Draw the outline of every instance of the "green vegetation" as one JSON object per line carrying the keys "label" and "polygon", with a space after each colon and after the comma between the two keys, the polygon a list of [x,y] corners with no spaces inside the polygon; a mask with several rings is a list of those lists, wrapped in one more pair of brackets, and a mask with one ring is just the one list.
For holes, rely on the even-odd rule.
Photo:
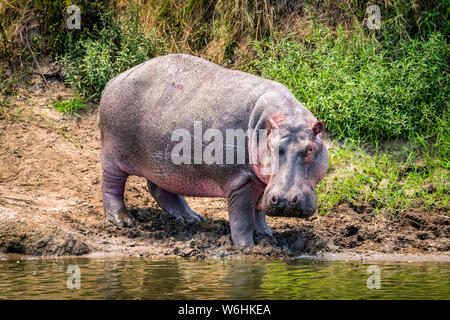
{"label": "green vegetation", "polygon": [[423,163],[417,160],[413,152],[405,150],[406,160],[401,160],[395,155],[385,152],[377,152],[373,154],[364,151],[353,143],[348,142],[341,146],[333,146],[330,150],[330,170],[318,187],[318,207],[321,214],[325,214],[338,205],[343,203],[347,203],[354,208],[363,212],[367,210],[388,214],[399,213],[406,209],[415,208],[421,208],[430,212],[448,212],[450,204],[449,182],[450,178],[449,170],[440,166],[432,159]]}
{"label": "green vegetation", "polygon": [[449,127],[449,103],[450,87],[447,60],[450,56],[450,48],[442,35],[438,33],[431,34],[426,41],[404,40],[391,47],[365,36],[361,30],[354,30],[347,36],[341,28],[335,38],[327,37],[330,31],[319,27],[302,44],[294,40],[282,39],[278,44],[273,41],[259,42],[255,43],[258,55],[254,63],[255,67],[263,76],[285,84],[317,117],[325,121],[328,130],[336,136],[358,140],[376,141],[394,138],[413,139],[418,132],[426,139],[443,133],[447,136],[440,138],[449,140],[449,133],[440,131],[437,127]]}
{"label": "green vegetation", "polygon": [[61,60],[64,66],[64,73],[67,82],[74,86],[81,93],[87,97],[99,99],[102,91],[107,82],[115,76],[124,71],[147,60],[155,55],[151,34],[146,35],[139,30],[140,23],[137,8],[133,5],[122,20],[114,20],[111,11],[106,11],[101,18],[106,21],[110,21],[108,26],[100,30],[95,30],[77,37],[72,33],[68,34],[67,45],[70,50],[63,54]]}
{"label": "green vegetation", "polygon": [[[66,9],[73,1],[27,1],[7,0],[4,6],[0,5],[0,18],[4,32],[0,33],[0,59],[4,66],[16,66],[15,75],[33,62],[31,55],[50,54],[62,64],[65,80],[81,95],[73,100],[53,103],[56,109],[67,113],[76,114],[87,106],[86,101],[97,102],[107,82],[118,74],[152,57],[167,53],[182,52],[198,55],[217,63],[257,74],[285,84],[319,119],[323,120],[335,141],[330,153],[330,172],[318,187],[320,213],[324,214],[344,202],[356,208],[364,206],[383,213],[399,213],[409,208],[449,212],[449,187],[450,153],[449,66],[450,56],[448,18],[450,4],[448,0],[403,0],[381,3],[382,30],[370,30],[365,27],[366,9],[371,2],[360,0],[327,1],[307,0],[298,5],[289,1],[275,4],[271,1],[192,0],[114,1],[75,1],[82,11],[82,30],[68,31],[65,27]],[[2,72],[0,118],[8,120],[8,98],[15,90],[9,74]],[[21,17],[30,17],[30,11],[41,17],[43,28],[40,34],[31,37],[29,20],[21,21]],[[386,147],[388,141],[397,145],[396,151]]]}
{"label": "green vegetation", "polygon": [[57,111],[70,115],[75,115],[79,117],[80,115],[77,113],[79,112],[87,108],[88,108],[89,105],[84,102],[84,98],[81,96],[77,96],[73,99],[70,99],[66,101],[59,101],[55,100],[52,104],[52,105]]}

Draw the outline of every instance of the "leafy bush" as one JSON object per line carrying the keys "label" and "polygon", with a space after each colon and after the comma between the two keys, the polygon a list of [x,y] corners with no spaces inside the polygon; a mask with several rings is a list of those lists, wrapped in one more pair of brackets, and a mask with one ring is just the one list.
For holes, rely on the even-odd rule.
{"label": "leafy bush", "polygon": [[305,104],[317,117],[325,121],[328,131],[339,137],[376,142],[383,139],[395,138],[416,139],[418,134],[423,139],[434,137],[441,143],[447,143],[446,147],[441,150],[448,155],[449,128],[449,82],[448,65],[450,49],[445,38],[439,33],[432,33],[426,41],[412,40],[403,40],[395,43],[378,41],[364,34],[362,30],[357,28],[349,35],[341,29],[334,38],[330,36],[331,32],[318,26],[315,31],[303,44],[295,40],[283,39],[278,43],[270,40],[255,43],[258,58],[253,62],[254,71],[261,73],[265,77],[281,82],[289,88],[299,100]]}
{"label": "leafy bush", "polygon": [[68,51],[62,56],[61,61],[64,66],[64,75],[67,81],[86,97],[98,99],[104,87],[108,81],[118,74],[154,56],[155,55],[153,45],[152,34],[145,34],[140,30],[139,15],[138,8],[134,6],[130,8],[126,16],[122,20],[114,19],[112,11],[106,11],[102,16],[102,20],[108,20],[111,25],[102,29],[96,29],[92,32],[84,34],[78,38],[72,33],[69,33],[67,41]]}
{"label": "leafy bush", "polygon": [[87,32],[92,32],[95,26],[99,26],[99,22],[104,22],[109,23],[109,21],[101,21],[102,14],[106,8],[110,7],[112,1],[106,0],[69,0],[65,1],[55,0],[32,0],[28,5],[38,12],[43,24],[47,49],[51,54],[55,55],[63,53],[68,49],[67,44],[67,37],[66,20],[68,17],[66,10],[71,5],[77,5],[80,9],[82,17],[81,24],[83,28],[79,31],[73,33],[77,35]]}

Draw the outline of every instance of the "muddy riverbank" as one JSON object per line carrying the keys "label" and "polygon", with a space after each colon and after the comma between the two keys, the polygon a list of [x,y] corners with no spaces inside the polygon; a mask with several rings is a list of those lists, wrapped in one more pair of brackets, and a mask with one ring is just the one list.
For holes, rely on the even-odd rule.
{"label": "muddy riverbank", "polygon": [[0,252],[40,256],[91,255],[96,253],[146,256],[219,257],[254,256],[283,258],[304,255],[350,254],[369,257],[374,254],[429,255],[449,257],[450,243],[450,217],[441,212],[431,213],[413,209],[396,216],[384,216],[377,214],[375,209],[368,205],[352,207],[344,203],[335,208],[327,215],[305,220],[268,217],[268,223],[274,232],[272,239],[256,235],[257,246],[243,250],[234,249],[231,242],[225,199],[187,198],[191,207],[206,218],[204,222],[199,224],[180,223],[162,211],[149,194],[144,180],[133,176],[128,182],[126,188],[126,204],[138,221],[136,228],[120,230],[105,222],[100,192],[101,184],[100,145],[95,106],[80,117],[66,117],[51,109],[48,104],[54,99],[66,99],[74,94],[59,81],[54,81],[45,89],[22,90],[12,103],[19,108],[9,118],[0,121]]}

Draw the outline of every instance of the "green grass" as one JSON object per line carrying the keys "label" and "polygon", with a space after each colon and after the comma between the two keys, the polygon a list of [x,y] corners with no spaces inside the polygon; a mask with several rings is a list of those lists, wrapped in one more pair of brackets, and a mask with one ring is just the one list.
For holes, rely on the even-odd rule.
{"label": "green grass", "polygon": [[374,210],[378,213],[389,214],[397,214],[411,208],[421,208],[428,212],[439,212],[448,213],[450,209],[450,175],[448,170],[434,163],[423,163],[415,161],[408,154],[407,160],[401,161],[391,154],[382,152],[378,152],[372,155],[364,151],[355,144],[347,143],[341,146],[333,146],[330,150],[330,168],[328,173],[317,189],[319,213],[323,215],[340,204],[346,203],[355,208],[366,207],[369,211]]}
{"label": "green grass", "polygon": [[63,101],[59,101],[55,100],[52,104],[52,105],[57,111],[70,115],[74,115],[80,117],[79,112],[89,107],[89,105],[85,103],[84,98],[81,96],[77,96],[74,98],[70,98],[69,100]]}
{"label": "green grass", "polygon": [[376,143],[383,140],[397,138],[409,140],[434,138],[441,154],[449,160],[449,138],[450,114],[449,103],[450,89],[448,63],[450,56],[450,49],[445,38],[439,33],[432,33],[426,41],[412,40],[401,40],[393,44],[389,41],[378,41],[357,28],[351,33],[344,32],[341,28],[334,37],[331,31],[318,25],[309,38],[302,43],[292,39],[283,38],[280,42],[269,40],[254,43],[258,57],[253,62],[253,71],[286,85],[317,117],[324,121],[328,130],[336,137]]}

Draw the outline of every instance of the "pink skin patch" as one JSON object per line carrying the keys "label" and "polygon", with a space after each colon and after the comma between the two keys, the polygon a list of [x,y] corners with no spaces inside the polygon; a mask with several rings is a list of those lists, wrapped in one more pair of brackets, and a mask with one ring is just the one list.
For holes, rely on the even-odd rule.
{"label": "pink skin patch", "polygon": [[[256,160],[252,166],[254,172],[259,179],[266,185],[268,184],[271,178],[271,175],[264,175],[261,173],[262,169],[269,169],[272,164],[262,164],[260,157],[260,150],[259,146],[256,146],[255,152],[257,156]],[[271,115],[266,123],[266,128],[268,132],[267,143],[269,146],[271,138],[270,132],[271,130],[279,128],[280,123],[282,123],[284,119],[285,115],[281,113]]]}
{"label": "pink skin patch", "polygon": [[269,118],[274,122],[272,123],[274,123],[278,125],[284,120],[284,114],[280,113],[276,114],[275,114]]}
{"label": "pink skin patch", "polygon": [[154,183],[157,185],[161,185],[161,188],[172,193],[185,196],[204,197],[226,197],[226,193],[222,189],[215,181],[211,180],[204,180],[196,181],[196,185],[195,187],[177,184],[171,183],[165,179],[164,181],[155,181]]}
{"label": "pink skin patch", "polygon": [[159,170],[168,173],[161,175],[160,173],[159,175],[148,169],[138,170],[124,165],[120,163],[115,163],[123,172],[127,172],[129,175],[133,175],[143,177],[149,180],[156,185],[165,190],[172,193],[185,196],[210,197],[226,197],[226,193],[217,182],[206,178],[201,179],[201,178],[194,176],[188,176],[188,177],[169,172],[164,170]]}
{"label": "pink skin patch", "polygon": [[173,172],[162,175],[158,175],[147,171],[142,175],[161,188],[172,193],[184,196],[207,197],[227,197],[226,193],[219,184],[215,181],[206,177],[190,176],[192,175],[185,176],[177,174]]}
{"label": "pink skin patch", "polygon": [[263,168],[269,168],[270,165],[264,165],[264,167],[261,163],[259,155],[259,147],[257,147],[256,150],[257,154],[257,158],[256,163],[252,164],[252,167],[255,174],[261,182],[262,181],[266,186],[270,180],[271,176],[262,175],[261,170]]}

